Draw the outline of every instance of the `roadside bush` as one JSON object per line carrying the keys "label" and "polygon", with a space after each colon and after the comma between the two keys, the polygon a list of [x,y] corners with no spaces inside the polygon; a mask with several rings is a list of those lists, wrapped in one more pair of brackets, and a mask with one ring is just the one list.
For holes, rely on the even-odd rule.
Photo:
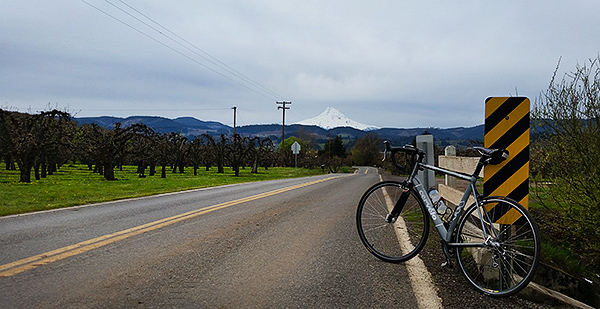
{"label": "roadside bush", "polygon": [[531,172],[536,184],[534,191],[535,196],[545,209],[547,219],[540,225],[550,240],[569,248],[581,258],[581,262],[589,269],[600,269],[600,225],[600,156],[600,56],[581,66],[577,66],[575,71],[565,74],[561,80],[557,80],[557,67],[548,89],[536,100],[532,114]]}

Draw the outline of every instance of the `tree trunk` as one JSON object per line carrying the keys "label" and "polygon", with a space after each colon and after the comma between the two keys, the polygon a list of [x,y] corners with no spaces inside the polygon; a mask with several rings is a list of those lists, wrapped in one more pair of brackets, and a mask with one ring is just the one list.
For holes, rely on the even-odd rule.
{"label": "tree trunk", "polygon": [[146,162],[143,161],[138,164],[137,173],[142,176],[145,176],[145,171],[147,167],[148,166]]}
{"label": "tree trunk", "polygon": [[39,171],[41,163],[40,165],[40,163],[36,163],[34,166],[34,176],[36,180],[40,180],[41,179],[40,175],[40,171]]}
{"label": "tree trunk", "polygon": [[256,157],[253,162],[252,167],[251,173],[258,173],[258,160]]}
{"label": "tree trunk", "polygon": [[14,161],[11,156],[7,156],[5,157],[6,165],[6,170],[16,170],[16,167]]}
{"label": "tree trunk", "polygon": [[47,175],[53,175],[58,169],[58,168],[57,164],[52,162],[47,165]]}
{"label": "tree trunk", "polygon": [[106,164],[108,165],[104,166],[104,178],[108,181],[112,181],[116,180],[116,179],[114,175],[114,166],[111,164]]}
{"label": "tree trunk", "polygon": [[[42,163],[41,166],[41,178],[46,178],[49,173],[48,172],[49,167],[46,163]],[[37,175],[36,178],[37,180]]]}
{"label": "tree trunk", "polygon": [[20,182],[25,183],[30,183],[31,181],[31,172],[32,166],[27,164],[19,164],[20,176]]}
{"label": "tree trunk", "polygon": [[165,165],[162,166],[161,174],[161,178],[166,178],[166,170],[167,166]]}

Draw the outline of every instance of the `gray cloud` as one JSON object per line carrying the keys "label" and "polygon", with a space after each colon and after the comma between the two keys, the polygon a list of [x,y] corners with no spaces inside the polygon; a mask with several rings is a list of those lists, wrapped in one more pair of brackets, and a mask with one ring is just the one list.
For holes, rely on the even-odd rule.
{"label": "gray cloud", "polygon": [[[358,122],[381,126],[403,127],[432,126],[446,127],[475,125],[483,122],[483,101],[489,96],[526,95],[534,100],[547,86],[558,60],[562,56],[561,72],[573,70],[576,64],[597,56],[600,49],[595,31],[600,25],[595,15],[600,9],[600,3],[588,1],[508,1],[496,2],[470,1],[432,1],[415,3],[404,1],[175,1],[94,0],[72,1],[7,0],[0,5],[0,106],[26,111],[43,109],[47,103],[68,108],[79,116],[108,115],[122,116],[135,115],[189,116],[231,124],[231,106],[237,106],[241,124],[281,122],[281,116],[274,101],[283,99],[293,101],[289,115],[290,122],[312,117],[331,105]],[[186,40],[182,41],[159,26],[164,26]],[[144,24],[114,7],[119,7],[142,20]],[[125,3],[153,19],[148,19],[127,7]]]}

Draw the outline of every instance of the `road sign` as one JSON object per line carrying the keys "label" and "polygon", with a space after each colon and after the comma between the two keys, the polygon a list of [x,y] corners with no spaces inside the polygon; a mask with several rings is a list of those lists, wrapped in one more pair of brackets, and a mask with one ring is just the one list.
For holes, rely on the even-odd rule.
{"label": "road sign", "polygon": [[296,140],[292,145],[291,147],[293,154],[299,154],[299,153],[301,149],[301,146]]}
{"label": "road sign", "polygon": [[[486,148],[496,149],[500,148],[508,150],[509,158],[500,164],[486,166],[484,170],[484,194],[491,196],[507,196],[517,201],[528,209],[529,195],[529,151],[530,135],[530,100],[525,97],[491,97],[486,99],[485,107],[484,144]],[[512,223],[519,218],[506,213],[499,217],[493,219],[498,223]]]}

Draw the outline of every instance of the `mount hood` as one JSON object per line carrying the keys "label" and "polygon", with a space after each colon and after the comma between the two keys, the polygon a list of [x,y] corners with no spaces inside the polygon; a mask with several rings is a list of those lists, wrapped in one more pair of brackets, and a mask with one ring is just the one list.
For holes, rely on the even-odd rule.
{"label": "mount hood", "polygon": [[294,124],[305,125],[312,125],[320,127],[328,130],[339,127],[351,127],[360,130],[367,131],[379,129],[378,127],[370,125],[360,123],[349,118],[336,109],[331,107],[329,107],[318,116],[294,123]]}

